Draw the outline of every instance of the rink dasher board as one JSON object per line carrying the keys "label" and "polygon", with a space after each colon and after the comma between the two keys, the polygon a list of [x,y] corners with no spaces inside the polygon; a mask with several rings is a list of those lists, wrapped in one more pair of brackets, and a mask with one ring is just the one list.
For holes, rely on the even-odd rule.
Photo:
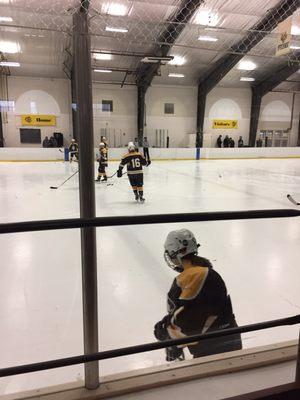
{"label": "rink dasher board", "polygon": [[[193,147],[187,148],[156,148],[150,147],[150,158],[154,161],[194,161],[198,159],[203,160],[258,159],[265,158],[269,159],[296,158],[300,158],[300,147],[288,147],[246,148],[197,148]],[[30,161],[35,162],[55,162],[64,161],[64,152],[63,148],[17,147],[5,147],[0,149],[0,162],[4,161],[11,162],[26,162]],[[109,150],[109,161],[119,161],[123,155],[127,152],[127,148],[111,148]],[[100,151],[94,147],[94,156],[96,160],[96,154]],[[142,153],[142,148],[139,149]]]}
{"label": "rink dasher board", "polygon": [[99,388],[94,390],[88,390],[84,388],[84,381],[77,381],[55,386],[12,394],[2,396],[0,400],[92,400],[101,399],[124,395],[141,391],[194,380],[209,377],[249,370],[262,367],[273,366],[280,363],[296,360],[298,351],[298,340],[294,340],[284,342],[241,350],[189,360],[169,363],[159,366],[152,367],[101,377]]}
{"label": "rink dasher board", "polygon": [[[256,157],[202,157],[198,160],[195,158],[151,158],[151,161],[159,162],[182,161],[222,161],[226,160],[230,161],[235,160],[252,160],[265,159],[272,160],[295,159],[299,159],[300,156],[271,156],[273,157],[265,156],[258,156]],[[33,163],[44,163],[42,162],[49,163],[69,163],[69,161],[60,160],[60,159],[39,160],[35,159],[31,160],[32,159],[16,160],[13,159],[9,160],[0,160],[0,163],[21,163],[23,162],[28,163],[32,162]],[[120,158],[115,158],[107,160],[110,162],[120,162]]]}

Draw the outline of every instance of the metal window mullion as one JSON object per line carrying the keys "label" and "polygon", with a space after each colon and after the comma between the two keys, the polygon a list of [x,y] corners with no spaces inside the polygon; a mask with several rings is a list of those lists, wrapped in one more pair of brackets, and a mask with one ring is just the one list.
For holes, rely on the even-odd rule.
{"label": "metal window mullion", "polygon": [[[77,136],[79,145],[79,183],[80,205],[80,218],[96,218],[95,203],[94,172],[93,149],[93,119],[92,96],[91,63],[90,53],[91,51],[88,16],[88,1],[85,1],[74,15],[73,19],[74,75],[76,90],[76,115],[75,119]],[[81,227],[81,247],[82,281],[83,319],[84,345],[84,354],[87,355],[98,351],[98,333],[97,278],[96,232],[96,227]],[[98,361],[85,363],[85,387],[88,389],[96,389],[99,385],[99,366]]]}

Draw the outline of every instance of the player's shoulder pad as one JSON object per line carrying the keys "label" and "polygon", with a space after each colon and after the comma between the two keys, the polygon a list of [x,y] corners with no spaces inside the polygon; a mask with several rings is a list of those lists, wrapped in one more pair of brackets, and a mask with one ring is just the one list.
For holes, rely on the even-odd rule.
{"label": "player's shoulder pad", "polygon": [[209,273],[209,268],[200,266],[196,267],[189,268],[184,271],[176,277],[177,285],[181,288],[181,292],[180,299],[183,300],[191,300],[197,297],[201,290]]}

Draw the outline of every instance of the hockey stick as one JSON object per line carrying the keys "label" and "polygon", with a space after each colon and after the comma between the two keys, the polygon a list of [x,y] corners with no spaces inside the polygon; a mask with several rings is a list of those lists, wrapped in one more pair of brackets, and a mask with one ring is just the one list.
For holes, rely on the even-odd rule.
{"label": "hockey stick", "polygon": [[78,169],[76,172],[69,177],[63,182],[58,186],[50,186],[50,189],[57,189],[63,185],[70,179],[75,175],[78,173]]}
{"label": "hockey stick", "polygon": [[294,205],[299,206],[300,204],[300,203],[295,200],[289,193],[287,196],[287,197]]}
{"label": "hockey stick", "polygon": [[113,175],[109,176],[106,177],[109,179],[113,177],[117,174],[117,170]]}
{"label": "hockey stick", "polygon": [[[106,177],[109,179],[113,177],[117,174],[118,171],[116,171],[113,175],[109,176]],[[121,174],[123,175],[122,176],[126,175],[128,173],[126,172]]]}

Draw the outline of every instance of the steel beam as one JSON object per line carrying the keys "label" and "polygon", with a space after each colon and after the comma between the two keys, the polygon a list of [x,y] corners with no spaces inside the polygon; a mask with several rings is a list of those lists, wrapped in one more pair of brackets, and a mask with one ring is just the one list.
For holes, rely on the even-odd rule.
{"label": "steel beam", "polygon": [[263,96],[277,87],[281,83],[283,82],[289,77],[295,73],[300,69],[300,51],[296,55],[295,59],[292,63],[276,69],[270,72],[268,76],[262,81],[260,81],[253,85],[255,92],[262,96]]}
{"label": "steel beam", "polygon": [[300,52],[298,52],[293,63],[280,68],[274,71],[270,72],[268,76],[264,80],[257,83],[252,86],[252,94],[251,109],[250,120],[249,141],[249,145],[254,147],[255,145],[256,137],[258,126],[261,105],[262,97],[275,88],[284,81],[290,76],[297,72],[299,68],[300,64]]}
{"label": "steel beam", "polygon": [[[199,6],[205,1],[203,0],[182,0],[178,8],[175,12],[169,19],[170,21],[166,28],[157,39],[157,42],[165,44],[159,45],[152,56],[164,57],[167,56],[174,43],[182,32],[186,25],[190,20]],[[155,64],[143,64],[140,66],[137,78],[138,93],[144,93],[144,96],[153,79],[158,73],[161,64],[159,62]],[[138,96],[138,135],[139,141],[144,135],[144,124],[140,122],[144,119],[144,102],[140,101],[142,97]]]}
{"label": "steel beam", "polygon": [[[166,28],[162,33],[156,40],[160,43],[165,43],[158,47],[152,56],[156,56],[163,57],[167,56],[172,46],[182,32],[186,25],[190,20],[199,6],[205,1],[203,0],[182,0],[178,8],[175,12],[169,19],[169,23]],[[153,79],[157,74],[158,70],[160,67],[160,62],[155,64],[145,64],[141,66],[137,80],[138,86],[144,86],[146,89],[150,86]]]}
{"label": "steel beam", "polygon": [[205,114],[206,92],[202,93],[202,92],[198,90],[197,105],[197,117],[196,138],[196,147],[198,148],[203,147],[203,130]]}
{"label": "steel beam", "polygon": [[[76,114],[75,121],[78,138],[79,148],[79,179],[80,213],[80,218],[92,218],[96,217],[95,206],[93,132],[92,82],[91,75],[91,59],[90,54],[91,46],[90,42],[88,12],[89,1],[82,1],[80,9],[75,12],[73,16],[73,43],[74,65],[74,75],[76,90]],[[96,239],[96,227],[85,227],[81,229],[81,249],[83,316],[84,346],[84,354],[90,354],[98,351],[98,327],[97,272]],[[99,369],[98,362],[85,363],[85,385],[87,389],[96,389],[99,385]]]}
{"label": "steel beam", "polygon": [[257,93],[252,89],[252,99],[251,108],[250,121],[249,142],[249,146],[254,147],[255,147],[255,144],[257,131],[261,105],[262,97]]}
{"label": "steel beam", "polygon": [[201,103],[197,107],[197,119],[201,122],[201,126],[197,126],[197,131],[203,131],[204,119],[198,116],[202,112],[203,104],[203,97],[206,97],[207,95],[247,53],[265,37],[275,29],[278,24],[293,14],[300,6],[300,0],[281,0],[274,8],[270,9],[268,13],[256,24],[251,28],[243,39],[233,45],[230,50],[234,52],[243,53],[241,54],[227,54],[220,58],[207,73],[201,76],[198,83],[198,99],[201,98]]}
{"label": "steel beam", "polygon": [[145,113],[145,99],[146,89],[142,86],[138,86],[137,91],[137,105],[138,113],[137,117],[138,131],[138,140],[139,146],[142,146],[144,134],[144,123],[145,117],[144,119]]}

